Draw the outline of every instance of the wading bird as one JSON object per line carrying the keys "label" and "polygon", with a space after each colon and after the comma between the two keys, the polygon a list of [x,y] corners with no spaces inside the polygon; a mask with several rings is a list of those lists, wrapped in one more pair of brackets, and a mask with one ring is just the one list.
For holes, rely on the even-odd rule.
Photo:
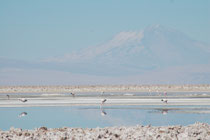
{"label": "wading bird", "polygon": [[108,100],[106,99],[101,99],[101,106],[100,104],[101,115],[104,116],[108,114],[104,111],[104,110],[102,105]]}
{"label": "wading bird", "polygon": [[10,97],[9,95],[8,95],[6,95],[9,101]]}
{"label": "wading bird", "polygon": [[101,102],[101,104],[103,104],[108,100],[106,99],[102,99]]}
{"label": "wading bird", "polygon": [[19,98],[19,102],[20,101],[24,103],[28,101],[26,98]]}
{"label": "wading bird", "polygon": [[160,100],[164,103],[168,103],[168,100],[166,99],[162,99]]}
{"label": "wading bird", "polygon": [[164,103],[168,103],[167,96],[167,92],[164,92],[165,99],[161,99],[162,102]]}
{"label": "wading bird", "polygon": [[75,93],[71,92],[73,93],[69,93],[74,97],[75,97]]}

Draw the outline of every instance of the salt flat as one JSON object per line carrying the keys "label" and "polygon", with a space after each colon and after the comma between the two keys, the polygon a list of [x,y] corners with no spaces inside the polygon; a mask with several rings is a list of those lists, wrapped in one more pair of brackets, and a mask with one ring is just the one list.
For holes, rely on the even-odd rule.
{"label": "salt flat", "polygon": [[[40,88],[18,87],[14,88],[8,87],[1,88],[0,101],[0,107],[1,107],[7,110],[11,107],[18,107],[18,109],[24,107],[23,111],[27,110],[25,107],[39,107],[44,108],[44,106],[76,106],[82,107],[82,111],[89,109],[95,109],[92,111],[101,114],[105,110],[106,116],[109,117],[113,114],[109,111],[117,112],[117,109],[123,108],[127,110],[135,110],[147,109],[148,113],[159,114],[161,113],[164,119],[165,114],[182,116],[182,114],[188,114],[196,116],[198,114],[204,116],[208,116],[210,113],[210,97],[209,86],[204,86],[199,88],[191,87],[186,90],[181,89],[177,90],[174,87],[169,89],[166,85],[166,87],[160,87],[157,91],[155,87],[144,87],[134,90],[130,88],[105,87],[105,89],[98,87],[78,88],[76,87],[71,89],[59,88],[42,87]],[[143,126],[121,127],[91,128],[88,129],[67,127],[63,128],[51,128],[43,127],[32,130],[23,130],[18,128],[16,129],[12,128],[8,131],[0,131],[0,135],[2,139],[10,137],[12,139],[19,139],[32,138],[36,139],[49,138],[56,138],[60,139],[64,138],[71,139],[75,138],[78,139],[88,139],[92,138],[97,139],[101,138],[108,139],[142,139],[146,138],[167,139],[165,138],[174,139],[186,139],[197,138],[195,139],[204,138],[209,139],[209,124],[197,123],[197,124],[185,126],[163,126],[159,127],[147,126]],[[107,99],[102,108],[100,108],[102,99]],[[28,102],[22,102],[18,100],[20,98],[26,98]],[[26,111],[28,114],[27,118],[34,113]],[[167,100],[167,103],[161,101],[161,99]],[[23,118],[19,118],[18,121],[24,120]],[[110,129],[113,132],[108,133]],[[167,95],[163,94],[167,91]],[[75,93],[74,96],[70,93]],[[182,93],[183,91],[188,93]],[[177,117],[178,120],[181,117]],[[199,121],[203,123],[203,120]],[[142,112],[140,116],[141,118]]]}
{"label": "salt flat", "polygon": [[183,140],[186,139],[193,140],[210,139],[210,126],[209,124],[201,123],[194,123],[196,124],[186,126],[182,126],[178,125],[174,126],[166,126],[156,127],[148,125],[149,126],[143,126],[139,125],[130,127],[123,127],[125,126],[117,127],[95,128],[70,128],[66,127],[60,128],[56,128],[54,129],[45,127],[41,127],[37,129],[31,130],[23,130],[19,128],[12,128],[8,131],[0,131],[1,140],[2,139],[59,139],[63,140],[68,139],[111,139],[116,140],[121,139],[125,140],[142,139],[146,139],[150,140],[156,139],[160,140],[164,139],[175,140],[179,139]]}
{"label": "salt flat", "polygon": [[[100,106],[102,97],[58,97],[42,98],[44,97],[33,98],[29,97],[31,98],[27,98],[28,101],[24,103],[19,101],[18,98],[6,99],[0,99],[0,107],[20,107],[45,106],[63,106],[82,105],[89,105]],[[168,102],[167,103],[163,103],[160,98],[154,99],[143,97],[145,98],[123,98],[117,97],[119,98],[106,97],[107,100],[104,105],[108,106],[117,105],[164,105],[168,106],[173,105],[210,105],[210,98],[167,98]]]}
{"label": "salt flat", "polygon": [[59,93],[78,92],[210,92],[210,85],[91,85],[89,86],[0,86],[0,93]]}

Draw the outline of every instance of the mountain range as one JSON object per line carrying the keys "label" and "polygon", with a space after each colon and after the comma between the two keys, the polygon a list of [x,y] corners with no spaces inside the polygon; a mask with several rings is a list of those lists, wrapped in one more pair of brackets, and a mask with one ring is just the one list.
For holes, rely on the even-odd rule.
{"label": "mountain range", "polygon": [[210,46],[201,42],[194,40],[190,38],[186,35],[176,30],[167,28],[160,25],[155,25],[148,27],[142,31],[133,31],[121,32],[117,34],[110,40],[102,44],[95,46],[87,48],[78,52],[70,53],[60,57],[56,57],[45,60],[48,64],[57,64],[60,68],[65,67],[66,70],[78,72],[103,75],[129,74],[140,74],[149,71],[170,67],[192,65],[206,64],[210,64]]}
{"label": "mountain range", "polygon": [[45,71],[52,70],[66,73],[86,75],[90,76],[115,77],[117,78],[116,83],[167,83],[210,83],[210,45],[196,40],[189,37],[180,31],[159,25],[152,25],[140,31],[123,31],[113,36],[110,40],[98,45],[86,48],[76,52],[71,52],[64,55],[63,56],[47,58],[43,60],[37,60],[37,62],[15,61],[3,58],[0,59],[1,64],[0,68],[10,68],[34,70],[35,69],[40,69]]}

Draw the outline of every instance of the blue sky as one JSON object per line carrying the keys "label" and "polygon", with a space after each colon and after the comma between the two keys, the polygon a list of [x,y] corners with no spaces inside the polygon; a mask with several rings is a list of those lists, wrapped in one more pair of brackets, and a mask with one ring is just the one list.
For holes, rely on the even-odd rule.
{"label": "blue sky", "polygon": [[55,0],[0,0],[0,85],[37,85],[51,84],[53,85],[66,84],[167,84],[210,83],[210,8],[210,2],[207,0],[124,0],[61,0],[63,1]]}
{"label": "blue sky", "polygon": [[106,0],[102,1],[94,0],[89,1],[79,0],[65,0],[61,1],[55,0],[38,0],[34,1],[22,0],[14,1],[16,0],[2,0],[0,3],[0,52],[0,56],[14,59],[31,60],[35,61],[54,56],[60,56],[85,47],[92,46],[102,43],[108,40],[116,34],[122,31],[137,31],[154,24],[159,24],[173,28],[183,32],[194,39],[209,43],[210,33],[210,4],[208,0],[164,0],[160,1],[154,0]]}

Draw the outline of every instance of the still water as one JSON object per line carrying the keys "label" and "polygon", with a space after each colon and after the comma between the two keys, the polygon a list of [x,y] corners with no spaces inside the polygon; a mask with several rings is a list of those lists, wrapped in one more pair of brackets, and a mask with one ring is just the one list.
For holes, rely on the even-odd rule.
{"label": "still water", "polygon": [[0,129],[7,130],[11,127],[26,129],[32,129],[44,126],[50,128],[65,127],[63,126],[70,127],[94,128],[96,127],[119,126],[147,125],[159,126],[168,125],[185,125],[192,124],[198,122],[210,123],[210,106],[147,106],[104,106],[102,109],[98,106],[67,106],[63,107],[13,107],[0,107]]}

